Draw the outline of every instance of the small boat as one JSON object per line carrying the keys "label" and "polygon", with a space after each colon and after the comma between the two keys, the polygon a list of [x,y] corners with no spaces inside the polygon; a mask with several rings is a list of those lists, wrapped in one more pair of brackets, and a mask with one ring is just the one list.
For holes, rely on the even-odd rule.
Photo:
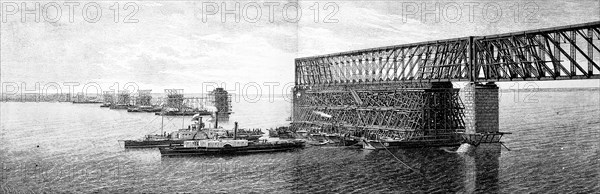
{"label": "small boat", "polygon": [[359,141],[361,137],[356,137],[349,134],[331,133],[312,133],[305,136],[300,136],[306,138],[310,140],[308,144],[319,146],[319,145],[332,144],[338,146],[355,146],[362,142]]}
{"label": "small boat", "polygon": [[297,134],[302,137],[305,137],[309,134],[307,130],[301,129],[303,130],[300,130],[296,131]]}
{"label": "small boat", "polygon": [[111,105],[111,103],[105,103],[101,105],[99,106],[105,108],[112,106]]}
{"label": "small boat", "polygon": [[292,138],[294,137],[294,133],[291,131],[289,127],[278,127],[274,129],[269,129],[269,137],[277,137],[281,139],[282,138]]}
{"label": "small boat", "polygon": [[316,146],[320,146],[328,144],[328,142],[318,141],[311,141],[307,143],[310,145]]}

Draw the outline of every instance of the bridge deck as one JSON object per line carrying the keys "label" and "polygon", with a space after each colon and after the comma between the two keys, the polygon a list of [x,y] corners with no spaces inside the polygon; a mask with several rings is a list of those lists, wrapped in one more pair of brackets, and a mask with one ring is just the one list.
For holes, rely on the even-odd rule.
{"label": "bridge deck", "polygon": [[478,82],[529,81],[584,79],[600,79],[600,21],[581,24],[485,36],[475,36],[391,46],[344,52],[296,59],[296,86],[357,85],[372,83],[442,82],[453,81],[469,81]]}

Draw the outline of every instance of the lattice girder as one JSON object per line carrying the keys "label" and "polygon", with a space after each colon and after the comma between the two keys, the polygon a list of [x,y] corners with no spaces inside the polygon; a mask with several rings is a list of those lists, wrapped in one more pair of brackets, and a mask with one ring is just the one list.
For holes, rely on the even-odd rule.
{"label": "lattice girder", "polygon": [[583,24],[487,36],[476,36],[368,49],[295,59],[296,75],[295,81],[297,86],[356,85],[367,83],[445,82],[452,81],[468,81],[479,82],[525,80],[595,79],[600,79],[600,22],[593,22]]}

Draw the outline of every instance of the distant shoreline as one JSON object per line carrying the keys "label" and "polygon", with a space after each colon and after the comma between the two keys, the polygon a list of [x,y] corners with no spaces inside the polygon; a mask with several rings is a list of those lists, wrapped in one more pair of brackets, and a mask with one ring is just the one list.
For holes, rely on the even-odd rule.
{"label": "distant shoreline", "polygon": [[[67,94],[58,94],[42,95],[35,93],[26,93],[22,95],[15,94],[6,96],[2,95],[0,102],[72,102],[72,100],[68,100]],[[600,91],[600,87],[582,87],[580,88],[529,88],[507,89],[500,89],[500,92],[505,93],[517,91],[525,91],[548,92],[563,92],[586,91]],[[285,98],[290,98],[292,94],[263,94],[259,100],[267,100],[270,98],[278,99]],[[164,94],[158,93],[153,93],[152,96],[156,98],[160,98],[164,96]],[[199,93],[199,94],[190,93],[188,97],[199,97],[204,95]],[[244,98],[235,94],[231,94],[233,99],[240,98]],[[256,94],[247,94],[253,97],[254,99]],[[90,96],[96,96],[94,95],[87,95]]]}
{"label": "distant shoreline", "polygon": [[500,89],[501,92],[506,92],[518,90],[519,91],[530,91],[549,92],[568,91],[600,91],[600,87],[582,87],[580,88],[528,88],[508,89]]}

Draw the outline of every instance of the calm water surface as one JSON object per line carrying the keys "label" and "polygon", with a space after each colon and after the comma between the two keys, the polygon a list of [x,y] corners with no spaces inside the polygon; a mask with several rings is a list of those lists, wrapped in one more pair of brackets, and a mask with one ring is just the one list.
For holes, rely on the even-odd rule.
{"label": "calm water surface", "polygon": [[[1,193],[28,192],[99,192],[103,193],[144,192],[169,192],[234,193],[245,192],[298,193],[333,192],[348,193],[397,192],[455,192],[508,193],[538,192],[542,193],[593,192],[600,190],[599,142],[600,138],[600,95],[597,91],[582,91],[537,92],[525,103],[510,92],[502,93],[500,105],[500,131],[513,132],[502,140],[511,150],[494,146],[471,155],[462,155],[446,151],[454,148],[402,149],[372,151],[339,147],[311,147],[291,152],[225,157],[161,157],[157,149],[127,150],[122,149],[117,140],[141,138],[144,134],[160,132],[161,118],[147,113],[129,113],[125,111],[99,108],[97,104],[45,103],[23,103],[13,102],[1,103],[0,170]],[[233,105],[235,113],[228,123],[220,124],[227,128],[233,127],[232,121],[238,121],[241,127],[273,127],[285,125],[290,112],[290,104],[281,98],[270,103],[266,100],[256,103],[238,102]],[[165,130],[171,131],[189,123],[189,118],[174,117],[165,120]]]}

